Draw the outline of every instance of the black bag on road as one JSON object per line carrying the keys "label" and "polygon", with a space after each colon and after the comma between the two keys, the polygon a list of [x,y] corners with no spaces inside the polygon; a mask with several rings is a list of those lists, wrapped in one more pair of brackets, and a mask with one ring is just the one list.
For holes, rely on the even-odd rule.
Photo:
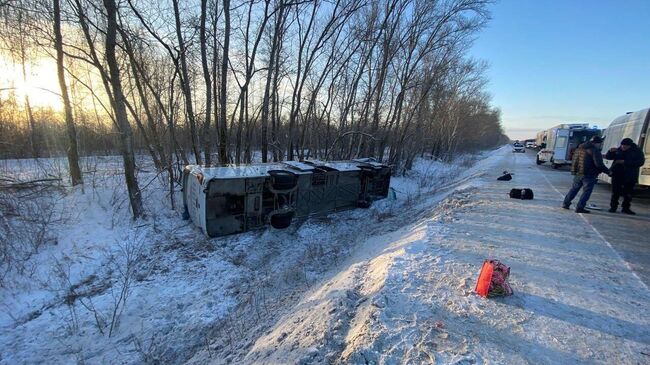
{"label": "black bag on road", "polygon": [[524,189],[511,189],[510,193],[509,194],[510,198],[516,199],[527,200],[531,200],[535,197],[534,196],[532,189],[526,188],[522,188]]}
{"label": "black bag on road", "polygon": [[504,171],[502,176],[498,177],[497,180],[502,181],[508,181],[512,180],[512,174],[506,171]]}

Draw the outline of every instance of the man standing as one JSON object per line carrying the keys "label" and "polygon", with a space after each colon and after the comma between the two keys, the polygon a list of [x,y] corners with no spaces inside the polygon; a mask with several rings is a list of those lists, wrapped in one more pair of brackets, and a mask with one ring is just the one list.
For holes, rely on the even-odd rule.
{"label": "man standing", "polygon": [[574,152],[571,170],[572,175],[575,175],[573,185],[565,197],[563,204],[563,209],[569,209],[572,201],[582,188],[583,192],[576,207],[576,213],[591,213],[585,207],[589,199],[598,176],[601,172],[606,173],[610,173],[603,161],[601,153],[602,139],[595,135],[591,140],[580,145]]}
{"label": "man standing", "polygon": [[630,208],[631,204],[633,188],[638,181],[640,168],[645,162],[644,154],[630,138],[624,138],[621,142],[618,148],[611,148],[607,153],[605,158],[614,161],[611,170],[612,193],[609,212],[613,213],[617,211],[620,196],[623,196],[622,212],[628,214],[636,214]]}

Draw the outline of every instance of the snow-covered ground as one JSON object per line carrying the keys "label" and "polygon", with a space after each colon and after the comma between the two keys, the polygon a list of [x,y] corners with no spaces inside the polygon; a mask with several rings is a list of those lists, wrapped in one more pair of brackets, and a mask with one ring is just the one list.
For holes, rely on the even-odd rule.
{"label": "snow-covered ground", "polygon": [[[418,196],[438,188],[458,176],[458,166],[471,164],[477,156],[463,156],[452,165],[430,160],[419,161],[411,175],[393,179],[394,197],[377,203],[371,209],[345,212],[311,220],[283,231],[270,229],[217,239],[206,239],[199,230],[180,219],[178,211],[171,211],[165,178],[145,168],[138,175],[149,217],[143,221],[131,222],[118,157],[93,157],[82,159],[82,169],[86,172],[84,189],[47,191],[47,200],[55,206],[47,211],[57,218],[48,223],[45,241],[19,272],[13,270],[3,277],[4,287],[0,288],[0,363],[134,363],[145,361],[181,362],[191,357],[193,353],[220,338],[239,343],[243,326],[253,320],[261,323],[293,296],[302,292],[355,249],[357,238],[366,235],[367,226],[378,226],[372,230],[390,231],[396,226],[376,223],[399,219]],[[35,178],[65,176],[65,159],[0,160],[2,175],[24,180]],[[148,166],[146,159],[141,159],[138,166]]]}
{"label": "snow-covered ground", "polygon": [[[12,284],[0,289],[0,364],[28,363],[334,363],[647,363],[650,358],[650,295],[647,289],[603,240],[577,215],[558,209],[559,196],[522,155],[512,154],[507,146],[481,155],[463,157],[450,164],[420,159],[408,176],[392,178],[395,198],[377,202],[368,210],[353,210],[307,221],[283,231],[270,229],[210,240],[170,210],[164,180],[142,170],[139,177],[147,201],[148,219],[133,223],[128,217],[128,204],[121,201],[120,177],[110,159],[94,164],[99,183],[86,183],[85,191],[71,191],[56,202],[67,216],[53,228],[54,238],[31,259],[33,270],[9,277]],[[497,257],[512,267],[511,281],[515,295],[504,299],[483,299],[472,293],[481,264],[486,257]],[[516,185],[533,187],[537,198],[532,201],[507,200],[507,191]],[[502,169],[515,170],[515,180],[507,184],[494,180]],[[127,301],[119,302],[126,285]],[[111,318],[118,318],[110,335]]]}

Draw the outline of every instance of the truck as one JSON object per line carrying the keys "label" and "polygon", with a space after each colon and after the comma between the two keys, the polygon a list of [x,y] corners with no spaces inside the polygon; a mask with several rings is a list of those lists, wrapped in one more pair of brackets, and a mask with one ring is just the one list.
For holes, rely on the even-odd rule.
{"label": "truck", "polygon": [[[604,155],[610,148],[619,147],[621,140],[625,138],[630,138],[635,142],[644,154],[645,158],[645,164],[640,168],[639,185],[643,187],[650,187],[650,138],[648,138],[650,131],[650,108],[646,108],[635,112],[630,112],[616,118],[612,121],[604,134],[603,146],[602,150]],[[611,178],[605,174],[601,174],[598,179],[611,184]],[[605,164],[608,168],[612,166],[613,161],[605,160]]]}
{"label": "truck", "polygon": [[594,126],[590,127],[589,123],[563,123],[547,130],[542,138],[541,148],[536,157],[536,164],[540,165],[547,162],[551,164],[552,168],[556,169],[561,166],[571,164],[573,154],[576,148],[581,144],[589,140],[594,136],[601,136],[601,130]]}
{"label": "truck", "polygon": [[546,143],[547,135],[547,130],[545,130],[538,132],[536,135],[535,142],[535,146],[540,149],[544,148]]}

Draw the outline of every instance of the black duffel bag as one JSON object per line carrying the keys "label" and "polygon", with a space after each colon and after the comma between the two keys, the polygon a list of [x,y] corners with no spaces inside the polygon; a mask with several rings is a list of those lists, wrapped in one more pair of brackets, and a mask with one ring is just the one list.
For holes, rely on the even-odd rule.
{"label": "black duffel bag", "polygon": [[508,181],[512,180],[512,173],[510,173],[506,171],[504,171],[502,176],[498,177],[497,180],[500,181]]}
{"label": "black duffel bag", "polygon": [[524,189],[511,189],[510,193],[509,194],[510,198],[517,199],[527,200],[531,200],[535,197],[534,196],[532,189],[526,188],[522,188]]}

